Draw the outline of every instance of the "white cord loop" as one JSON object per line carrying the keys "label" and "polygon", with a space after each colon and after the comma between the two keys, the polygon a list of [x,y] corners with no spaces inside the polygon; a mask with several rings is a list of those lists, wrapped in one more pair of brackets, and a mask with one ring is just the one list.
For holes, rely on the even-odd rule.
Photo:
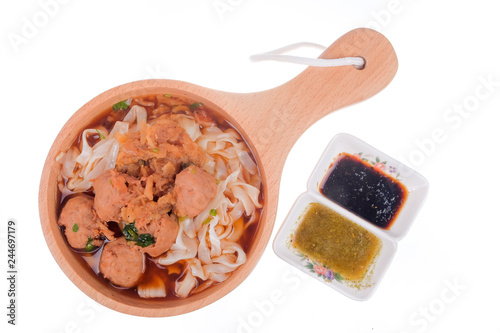
{"label": "white cord loop", "polygon": [[365,60],[361,57],[348,57],[333,59],[322,59],[302,57],[282,54],[299,48],[306,47],[316,48],[323,51],[327,48],[318,44],[306,42],[292,44],[272,51],[250,56],[250,61],[262,61],[269,60],[281,62],[286,62],[299,64],[316,67],[326,67],[349,66],[353,66],[358,69],[362,69],[365,65]]}

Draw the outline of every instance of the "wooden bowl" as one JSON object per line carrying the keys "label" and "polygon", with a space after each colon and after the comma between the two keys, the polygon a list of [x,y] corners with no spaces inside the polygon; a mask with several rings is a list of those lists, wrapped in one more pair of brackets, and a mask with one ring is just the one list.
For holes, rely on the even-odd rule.
{"label": "wooden bowl", "polygon": [[[390,83],[397,70],[397,58],[392,46],[384,36],[370,29],[356,29],[343,36],[330,46],[319,58],[328,59],[361,55],[366,61],[365,69],[359,70],[352,66],[328,68],[309,67],[292,80],[276,88],[261,92],[242,94],[222,92],[179,81],[165,80],[148,80],[128,83],[109,90],[96,97],[79,109],[66,123],[55,140],[46,159],[39,190],[39,210],[43,232],[48,246],[57,263],[74,284],[90,297],[107,307],[125,313],[139,316],[162,317],[186,313],[203,307],[219,299],[237,287],[252,271],[264,250],[272,233],[277,207],[280,178],[285,160],[294,143],[309,126],[330,112],[373,96]],[[262,217],[252,245],[247,254],[247,262],[236,270],[226,281],[185,299],[163,301],[159,299],[143,299],[128,296],[116,290],[97,277],[87,264],[82,261],[67,244],[56,222],[58,201],[57,180],[59,165],[55,160],[56,156],[70,147],[79,133],[116,102],[135,96],[160,93],[186,96],[200,102],[219,112],[235,126],[247,141],[255,156],[262,175],[264,204]]]}

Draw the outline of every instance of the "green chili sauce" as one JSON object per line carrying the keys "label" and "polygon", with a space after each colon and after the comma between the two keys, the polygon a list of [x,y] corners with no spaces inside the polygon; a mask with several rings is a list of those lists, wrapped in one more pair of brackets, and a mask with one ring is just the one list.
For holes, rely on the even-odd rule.
{"label": "green chili sauce", "polygon": [[338,273],[343,277],[352,281],[358,281],[364,278],[372,262],[379,252],[381,245],[380,240],[370,232],[334,211],[318,203],[311,203],[303,217],[295,233],[293,240],[293,246],[302,253],[312,259],[324,265],[333,271]]}

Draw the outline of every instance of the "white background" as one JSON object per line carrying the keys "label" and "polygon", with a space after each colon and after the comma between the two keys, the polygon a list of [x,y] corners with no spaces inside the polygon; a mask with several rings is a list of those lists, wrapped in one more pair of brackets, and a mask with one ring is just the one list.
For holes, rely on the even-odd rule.
{"label": "white background", "polygon": [[[498,175],[498,127],[500,123],[500,47],[498,41],[500,22],[494,0],[444,0],[272,1],[256,0],[128,1],[3,1],[0,6],[1,176],[0,213],[1,229],[0,266],[7,275],[6,223],[10,217],[18,222],[18,326],[6,325],[7,283],[2,276],[0,286],[0,330],[11,332],[89,332],[106,331],[149,332],[276,332],[326,331],[349,332],[500,332],[498,300],[500,296],[498,246],[500,231],[498,208],[500,181]],[[119,84],[147,78],[165,78],[181,80],[216,89],[239,92],[266,90],[289,80],[303,70],[303,66],[271,62],[251,63],[248,56],[303,40],[328,45],[349,30],[366,25],[377,29],[390,39],[399,57],[399,70],[391,85],[372,99],[330,114],[305,132],[290,153],[283,172],[278,211],[273,238],[296,197],[305,190],[307,179],[326,145],[337,132],[349,132],[394,157],[405,159],[431,182],[429,197],[408,235],[401,241],[394,261],[373,298],[365,302],[354,301],[293,269],[274,254],[269,244],[253,273],[235,290],[214,304],[189,314],[167,318],[139,318],[119,313],[98,305],[75,287],[60,269],[47,248],[40,226],[37,203],[38,186],[45,157],[60,128],[79,107],[100,93]],[[441,129],[445,135],[441,142],[429,144],[434,130]],[[453,112],[453,107],[470,108],[465,117]],[[271,304],[274,295],[280,295],[278,302]],[[486,87],[481,79],[494,82]],[[35,31],[25,27],[37,23]],[[317,51],[302,54],[317,56]]]}

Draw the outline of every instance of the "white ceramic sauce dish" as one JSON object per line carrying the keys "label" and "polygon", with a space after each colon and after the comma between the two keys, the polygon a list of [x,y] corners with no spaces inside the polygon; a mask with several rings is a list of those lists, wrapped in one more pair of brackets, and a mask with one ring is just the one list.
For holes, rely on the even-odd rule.
{"label": "white ceramic sauce dish", "polygon": [[[348,134],[338,134],[330,142],[311,175],[307,185],[307,192],[300,195],[294,204],[276,236],[273,245],[273,249],[278,256],[293,266],[354,300],[366,300],[370,298],[378,287],[396,252],[398,243],[408,232],[422,206],[428,192],[428,181],[417,172],[357,138]],[[305,255],[292,245],[295,233],[311,203],[318,203],[330,209],[375,235],[380,241],[380,250],[370,264],[364,277],[358,281],[352,281],[345,279],[338,273],[333,271],[324,265]],[[384,175],[396,180],[406,188],[407,194],[393,221],[386,230],[363,218],[358,214],[345,208],[322,194],[320,188],[334,166],[336,161],[343,153],[354,155],[366,164],[371,166]]]}

